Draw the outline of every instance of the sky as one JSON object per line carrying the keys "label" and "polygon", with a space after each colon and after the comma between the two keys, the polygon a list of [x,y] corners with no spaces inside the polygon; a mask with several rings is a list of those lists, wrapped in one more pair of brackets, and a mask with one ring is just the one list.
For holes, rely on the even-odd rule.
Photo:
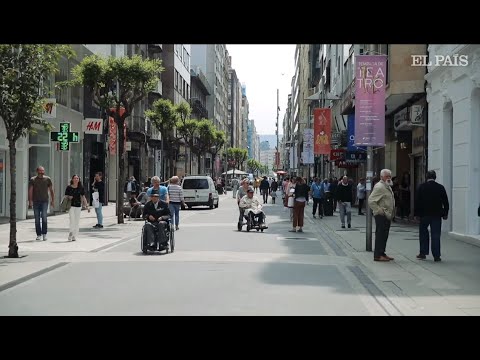
{"label": "sky", "polygon": [[282,127],[283,119],[287,105],[288,95],[291,91],[291,81],[295,71],[294,64],[294,58],[296,45],[227,45],[227,49],[232,59],[232,66],[236,71],[239,81],[246,86],[246,93],[249,104],[249,118],[255,121],[257,133],[262,135],[275,134],[276,129],[275,125],[277,113],[277,89],[279,89],[279,105],[280,109],[279,116],[279,133],[283,134]]}

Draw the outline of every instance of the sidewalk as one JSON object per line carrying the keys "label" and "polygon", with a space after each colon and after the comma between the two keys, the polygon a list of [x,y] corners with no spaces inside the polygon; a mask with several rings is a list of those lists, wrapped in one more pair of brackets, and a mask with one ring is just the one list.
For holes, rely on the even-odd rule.
{"label": "sidewalk", "polygon": [[[313,219],[312,214],[312,205],[305,207],[305,215],[316,228],[334,234],[339,243],[366,268],[366,272],[385,293],[388,297],[405,314],[410,315],[480,315],[480,251],[480,247],[458,240],[446,233],[442,233],[441,242],[442,262],[435,263],[431,254],[424,260],[417,260],[416,256],[419,252],[418,225],[398,222],[392,223],[386,249],[386,253],[396,259],[387,263],[373,262],[373,252],[366,252],[366,216],[357,215],[356,211],[352,212],[352,228],[341,229],[339,212],[335,212],[333,216]],[[372,224],[372,249],[375,242],[375,222]],[[307,223],[306,228],[312,225]]]}
{"label": "sidewalk", "polygon": [[[96,229],[92,227],[97,223],[95,210],[92,207],[90,213],[83,209],[81,213],[79,236],[75,242],[68,241],[69,225],[69,217],[68,213],[48,217],[47,222],[48,226],[47,241],[36,241],[35,223],[34,219],[21,220],[17,222],[17,241],[19,248],[19,252],[21,256],[25,253],[38,252],[88,252],[115,242],[123,238],[125,234],[123,234],[120,226],[112,227],[117,224],[117,219],[115,213],[115,203],[109,203],[109,205],[103,207],[104,229]],[[8,251],[10,228],[10,223],[5,224],[0,224],[0,254],[7,255]],[[125,218],[125,226],[136,223],[136,221],[130,222]]]}

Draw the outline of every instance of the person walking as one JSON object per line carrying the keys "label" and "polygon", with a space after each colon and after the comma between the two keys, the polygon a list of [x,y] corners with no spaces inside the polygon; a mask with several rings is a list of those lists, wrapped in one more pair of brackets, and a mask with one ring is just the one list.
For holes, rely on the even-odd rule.
{"label": "person walking", "polygon": [[169,202],[169,209],[171,214],[174,215],[175,220],[175,229],[179,231],[179,219],[180,209],[183,204],[183,208],[188,208],[184,201],[183,190],[179,184],[180,180],[178,176],[173,176],[170,180],[168,188]]}
{"label": "person walking", "polygon": [[69,212],[69,218],[70,222],[69,226],[70,230],[68,238],[69,241],[76,241],[79,231],[79,223],[81,215],[81,208],[83,203],[87,210],[90,214],[90,209],[87,202],[85,195],[85,191],[83,186],[78,175],[73,175],[71,180],[65,191],[65,195],[71,200],[71,206]]}
{"label": "person walking", "polygon": [[395,206],[394,194],[391,187],[393,186],[391,170],[387,169],[382,169],[380,175],[381,180],[376,183],[368,199],[368,204],[373,212],[376,226],[375,238],[374,261],[387,261],[394,260],[394,258],[387,256],[385,252],[387,240],[389,235],[389,231],[394,212]]}
{"label": "person walking", "polygon": [[[420,251],[416,258],[424,260],[429,253],[430,236],[431,234],[431,248],[435,263],[441,261],[440,243],[442,219],[447,221],[449,210],[449,203],[447,194],[444,186],[436,182],[436,172],[430,169],[426,176],[427,181],[419,186],[415,203],[414,212],[415,217],[420,219],[419,230]],[[428,230],[430,225],[430,234]]]}
{"label": "person walking", "polygon": [[317,207],[318,205],[318,213],[320,218],[323,219],[323,197],[324,193],[323,191],[323,187],[318,177],[315,177],[313,182],[311,186],[311,192],[313,200],[313,207],[312,212],[313,218],[316,218],[316,213]]}
{"label": "person walking", "polygon": [[295,186],[293,214],[293,227],[289,232],[303,232],[304,218],[304,214],[305,204],[309,195],[309,188],[302,177],[297,177]]}
{"label": "person walking", "polygon": [[341,224],[341,228],[345,229],[345,215],[347,216],[347,220],[348,228],[351,228],[351,208],[353,193],[352,184],[348,180],[348,176],[343,176],[342,180],[337,187],[335,197],[338,203],[340,214]]}
{"label": "person walking", "polygon": [[260,191],[263,197],[263,204],[267,204],[270,186],[266,176],[264,176],[263,179],[260,184]]}
{"label": "person walking", "polygon": [[159,199],[168,203],[169,201],[168,190],[166,186],[160,184],[160,179],[158,176],[154,176],[151,180],[152,180],[152,187],[149,188],[146,193],[147,197],[147,200],[150,201],[153,194],[159,194]]}
{"label": "person walking", "polygon": [[97,224],[92,228],[103,228],[103,204],[105,201],[105,188],[104,183],[102,180],[102,173],[98,171],[95,175],[95,179],[93,183],[93,195],[99,198],[95,199],[98,201],[94,206],[97,218]]}
{"label": "person walking", "polygon": [[28,192],[29,206],[31,208],[33,207],[35,219],[36,236],[36,240],[41,240],[43,235],[43,241],[47,241],[47,229],[48,231],[47,221],[49,194],[50,192],[50,206],[54,208],[54,194],[53,185],[50,177],[46,176],[44,167],[38,165],[37,170],[37,176],[35,176],[30,179]]}
{"label": "person walking", "polygon": [[363,205],[365,200],[366,194],[366,190],[365,179],[363,178],[361,178],[357,186],[357,190],[358,208],[358,215],[364,215],[363,211],[362,213]]}

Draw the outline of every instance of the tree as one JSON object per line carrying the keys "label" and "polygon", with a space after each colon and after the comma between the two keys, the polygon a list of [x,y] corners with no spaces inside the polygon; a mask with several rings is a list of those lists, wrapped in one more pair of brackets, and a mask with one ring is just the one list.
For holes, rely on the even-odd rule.
{"label": "tree", "polygon": [[135,105],[147,96],[149,91],[153,90],[157,85],[163,68],[159,59],[144,59],[139,55],[118,58],[114,57],[103,58],[96,55],[85,57],[72,71],[73,79],[69,84],[74,85],[84,85],[94,96],[94,102],[114,118],[117,126],[118,158],[117,211],[118,224],[124,223],[123,212],[123,201],[125,174],[124,167],[125,163],[124,134],[125,119],[132,114]]}
{"label": "tree", "polygon": [[177,132],[180,136],[181,140],[182,138],[188,146],[190,150],[189,163],[189,174],[192,174],[192,165],[191,157],[192,153],[197,154],[199,153],[195,145],[195,139],[198,134],[198,121],[194,119],[189,118],[192,111],[190,106],[187,102],[183,102],[176,106],[176,111],[178,115],[177,128]]}
{"label": "tree", "polygon": [[[206,154],[208,152],[212,152],[213,145],[216,138],[216,130],[212,121],[207,119],[201,119],[198,123],[198,141],[196,146],[197,152],[198,150],[198,155],[202,154]],[[198,173],[200,173],[200,160],[198,166]]]}
{"label": "tree", "polygon": [[16,240],[16,141],[22,136],[26,137],[29,132],[34,132],[34,125],[42,125],[48,132],[53,127],[41,118],[46,96],[48,92],[47,81],[48,77],[58,71],[59,60],[63,56],[70,57],[74,55],[73,49],[66,45],[59,45],[53,44],[49,45],[39,44],[30,45],[18,44],[2,45],[0,47],[0,117],[4,120],[9,148],[10,176],[11,191],[10,196],[10,233],[8,257],[18,258],[18,246]]}
{"label": "tree", "polygon": [[168,158],[164,156],[165,144],[172,145],[172,139],[171,134],[175,128],[178,119],[178,115],[173,104],[170,100],[166,99],[159,99],[154,102],[150,110],[145,111],[145,116],[149,118],[157,129],[161,133],[162,143],[161,141],[162,164],[162,170],[161,175],[163,180],[165,176],[163,172],[164,167],[163,166],[164,160]]}
{"label": "tree", "polygon": [[233,178],[235,175],[235,170],[238,166],[239,170],[243,163],[247,158],[249,152],[245,149],[239,148],[229,148],[227,151],[227,155],[229,159],[233,161]]}
{"label": "tree", "polygon": [[258,176],[258,172],[261,166],[260,162],[252,158],[247,160],[247,166],[248,168],[252,174],[257,173],[257,177]]}

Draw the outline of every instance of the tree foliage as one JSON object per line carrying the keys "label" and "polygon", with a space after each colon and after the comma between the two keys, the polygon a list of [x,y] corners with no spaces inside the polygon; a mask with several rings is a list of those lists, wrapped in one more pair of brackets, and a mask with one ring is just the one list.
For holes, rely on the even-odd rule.
{"label": "tree foliage", "polygon": [[[118,58],[114,57],[103,58],[97,55],[92,55],[83,59],[81,63],[72,69],[73,80],[64,83],[71,86],[84,85],[94,96],[94,102],[114,118],[118,129],[123,130],[126,118],[132,114],[135,105],[147,96],[149,92],[157,86],[161,73],[164,69],[159,59],[144,59],[139,55]],[[118,131],[118,150],[119,162],[117,204],[117,223],[123,223],[123,184],[125,180],[124,165],[124,131]]]}
{"label": "tree foliage", "polygon": [[46,44],[35,44],[31,45],[23,44],[0,44],[0,116],[3,120],[6,130],[6,136],[9,145],[10,181],[10,232],[8,257],[18,258],[18,247],[16,237],[16,142],[19,138],[35,131],[34,125],[41,125],[47,130],[51,129],[51,125],[41,118],[45,103],[45,98],[49,96],[48,80],[58,69],[59,61],[62,56],[70,57],[74,55],[73,49],[68,45]]}
{"label": "tree foliage", "polygon": [[34,125],[42,125],[48,129],[51,125],[41,118],[46,98],[52,95],[48,93],[48,78],[58,71],[59,60],[63,56],[70,57],[75,55],[73,50],[69,45],[43,44],[35,44],[31,45],[21,44],[0,44],[0,116],[4,121],[7,133],[7,140],[16,142],[21,136],[26,136],[28,132],[33,130]]}

